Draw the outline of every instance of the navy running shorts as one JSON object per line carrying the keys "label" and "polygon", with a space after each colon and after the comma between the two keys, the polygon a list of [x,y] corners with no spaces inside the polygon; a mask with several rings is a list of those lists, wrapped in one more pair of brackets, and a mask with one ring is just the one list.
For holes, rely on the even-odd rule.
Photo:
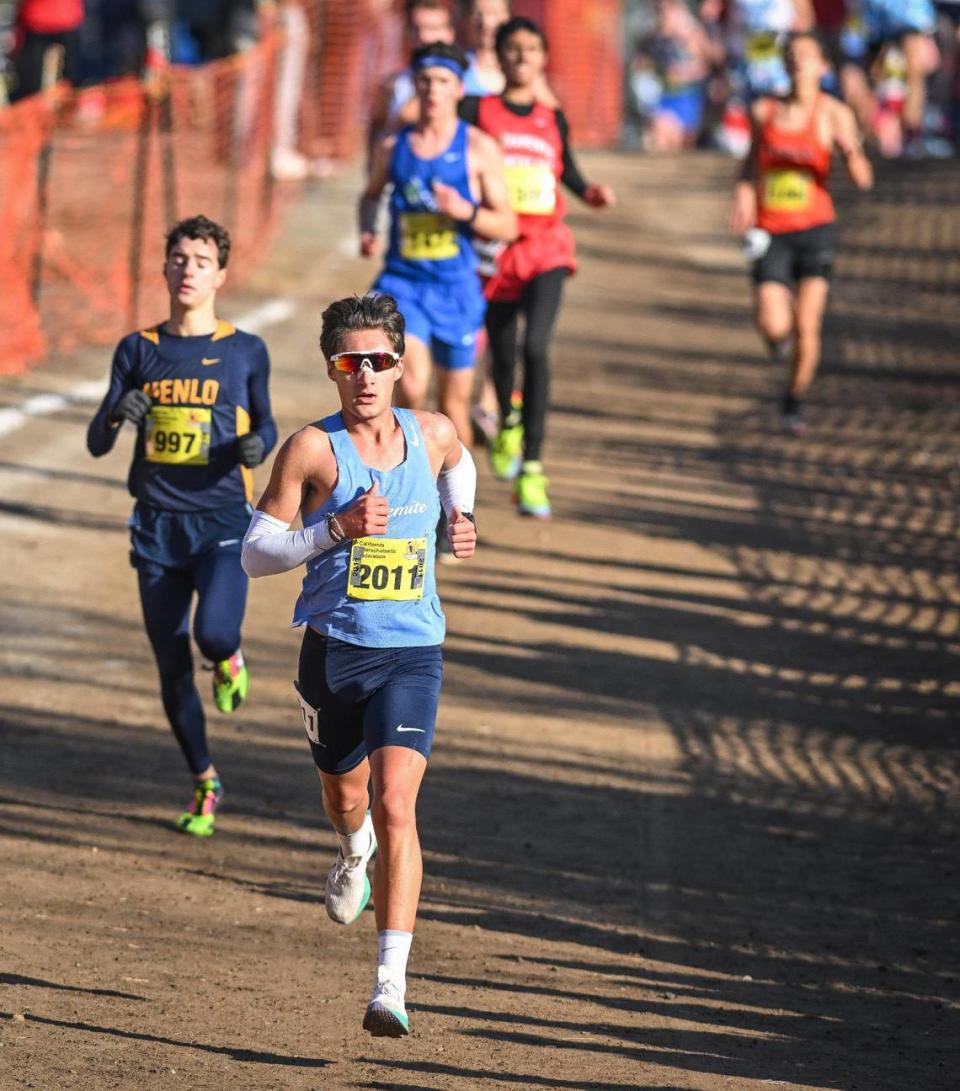
{"label": "navy running shorts", "polygon": [[130,561],[134,568],[150,565],[173,569],[190,569],[202,558],[213,551],[240,554],[243,539],[250,522],[253,507],[244,500],[206,511],[182,512],[157,508],[139,500],[128,522],[131,539]]}
{"label": "navy running shorts", "polygon": [[772,235],[769,248],[763,256],[753,263],[752,274],[754,283],[779,282],[789,286],[800,280],[821,277],[829,280],[832,274],[835,252],[835,228],[833,223],[827,223],[809,229]]}
{"label": "navy running shorts", "polygon": [[322,772],[338,775],[347,773],[375,750],[385,746],[404,746],[429,757],[434,736],[443,669],[441,646],[378,648],[364,647],[325,637],[307,626],[302,640],[296,689],[314,762]]}

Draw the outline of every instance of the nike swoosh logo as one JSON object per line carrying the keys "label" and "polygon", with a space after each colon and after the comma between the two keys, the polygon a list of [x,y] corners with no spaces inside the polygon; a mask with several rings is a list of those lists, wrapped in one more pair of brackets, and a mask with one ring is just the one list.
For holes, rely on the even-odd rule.
{"label": "nike swoosh logo", "polygon": [[238,538],[224,540],[218,541],[218,547],[222,547],[238,543],[241,540]]}
{"label": "nike swoosh logo", "polygon": [[412,732],[425,733],[425,729],[418,728],[412,727],[407,727],[402,724],[399,724],[396,729],[398,733],[405,732]]}
{"label": "nike swoosh logo", "polygon": [[216,364],[220,362],[220,358],[202,358],[200,363],[204,366],[208,366]]}

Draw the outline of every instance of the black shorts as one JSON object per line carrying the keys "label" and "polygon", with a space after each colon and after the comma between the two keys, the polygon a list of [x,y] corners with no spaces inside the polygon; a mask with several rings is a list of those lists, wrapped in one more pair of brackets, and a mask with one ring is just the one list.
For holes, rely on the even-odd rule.
{"label": "black shorts", "polygon": [[834,263],[835,245],[835,224],[829,223],[803,230],[772,235],[768,251],[753,263],[752,274],[754,283],[777,282],[790,286],[803,279],[818,278],[830,279]]}
{"label": "black shorts", "polygon": [[350,771],[375,750],[385,746],[403,746],[429,757],[434,736],[443,669],[441,646],[376,648],[358,646],[325,637],[307,626],[301,648],[296,688],[306,731],[315,764],[323,772],[340,775]]}

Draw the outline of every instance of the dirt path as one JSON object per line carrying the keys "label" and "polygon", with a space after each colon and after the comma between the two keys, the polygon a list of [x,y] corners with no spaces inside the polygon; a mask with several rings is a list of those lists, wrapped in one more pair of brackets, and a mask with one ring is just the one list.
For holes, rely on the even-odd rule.
{"label": "dirt path", "polygon": [[[588,165],[618,187],[622,204],[607,216],[575,214],[583,271],[570,285],[557,348],[548,461],[557,515],[548,525],[517,520],[506,488],[482,471],[479,557],[441,574],[450,630],[442,721],[420,808],[427,874],[408,990],[415,1035],[405,1042],[373,1042],[359,1028],[376,950],[372,914],[348,931],[328,923],[321,890],[333,849],[291,691],[299,638],[287,628],[297,576],[254,585],[245,634],[254,687],[248,708],[212,722],[213,747],[229,793],[216,838],[196,844],[169,832],[186,787],[179,757],[164,725],[126,553],[126,445],[99,463],[82,450],[88,407],[71,405],[0,438],[2,666],[0,1088],[107,1089],[548,1088],[929,1090],[956,1087],[958,983],[958,638],[956,296],[960,281],[960,190],[954,169],[925,166],[888,174],[872,199],[850,213],[810,437],[800,442],[779,434],[770,411],[781,381],[756,350],[741,260],[721,230],[730,163],[703,157],[669,163],[604,155]],[[275,295],[296,300],[294,319],[265,332],[275,364],[274,394],[283,435],[334,404],[315,349],[322,304],[368,283],[372,270],[347,254],[336,230],[351,217],[352,179],[307,194],[257,281],[227,299],[232,316]],[[0,384],[5,404],[103,375],[104,356],[91,353]]]}

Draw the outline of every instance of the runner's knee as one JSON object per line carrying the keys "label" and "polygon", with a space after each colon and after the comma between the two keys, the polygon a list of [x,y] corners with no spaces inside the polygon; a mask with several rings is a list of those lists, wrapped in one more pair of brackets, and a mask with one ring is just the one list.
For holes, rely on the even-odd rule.
{"label": "runner's knee", "polygon": [[365,783],[357,782],[354,778],[326,776],[323,780],[323,791],[326,807],[329,812],[340,815],[351,813],[367,803],[367,791]]}
{"label": "runner's knee", "polygon": [[793,328],[793,320],[792,315],[786,312],[781,313],[770,310],[761,309],[757,315],[757,326],[762,336],[768,340],[774,342],[779,341],[789,336]]}
{"label": "runner's knee", "polygon": [[416,826],[416,792],[408,790],[405,786],[385,785],[375,797],[373,807],[373,815],[375,823],[378,827],[397,832]]}
{"label": "runner's knee", "polygon": [[238,627],[232,625],[226,626],[214,619],[202,618],[198,616],[194,628],[194,638],[201,653],[207,660],[216,663],[228,658],[240,647],[240,632]]}

